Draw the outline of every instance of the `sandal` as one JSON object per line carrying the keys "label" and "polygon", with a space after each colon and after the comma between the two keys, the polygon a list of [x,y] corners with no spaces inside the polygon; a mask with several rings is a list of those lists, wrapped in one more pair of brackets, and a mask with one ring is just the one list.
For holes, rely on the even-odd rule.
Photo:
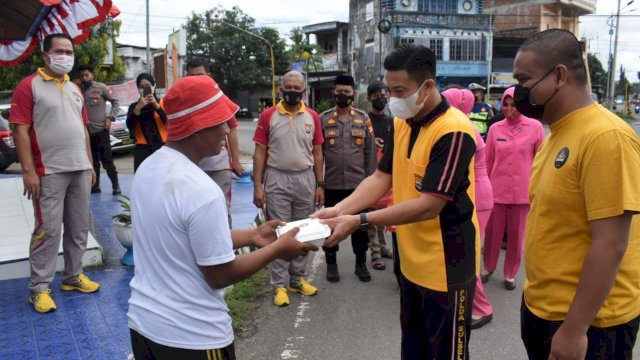
{"label": "sandal", "polygon": [[376,270],[384,270],[386,269],[386,265],[385,264],[381,258],[375,258],[377,259],[372,259],[371,265],[372,263],[372,268]]}
{"label": "sandal", "polygon": [[385,258],[391,259],[393,258],[393,254],[391,250],[385,247],[383,247],[380,251],[382,257]]}

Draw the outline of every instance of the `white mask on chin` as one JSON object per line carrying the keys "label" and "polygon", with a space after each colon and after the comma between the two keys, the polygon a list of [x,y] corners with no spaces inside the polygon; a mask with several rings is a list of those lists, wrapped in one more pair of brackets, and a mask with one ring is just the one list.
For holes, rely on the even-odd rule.
{"label": "white mask on chin", "polygon": [[421,110],[428,99],[428,95],[422,103],[416,104],[418,99],[420,90],[423,88],[426,83],[426,80],[417,91],[411,95],[406,98],[391,97],[389,101],[389,109],[393,114],[395,116],[402,119],[408,119],[412,118]]}

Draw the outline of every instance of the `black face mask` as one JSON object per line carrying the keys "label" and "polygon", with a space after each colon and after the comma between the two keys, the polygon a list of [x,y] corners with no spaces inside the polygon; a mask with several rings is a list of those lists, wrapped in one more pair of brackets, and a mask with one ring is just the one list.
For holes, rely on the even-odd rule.
{"label": "black face mask", "polygon": [[385,109],[387,102],[387,98],[381,97],[373,100],[372,101],[372,105],[376,110],[381,111]]}
{"label": "black face mask", "polygon": [[335,102],[337,106],[343,108],[347,107],[351,105],[354,99],[353,95],[350,96],[345,94],[339,93],[341,94],[334,95]]}
{"label": "black face mask", "polygon": [[291,91],[283,91],[283,95],[285,103],[289,105],[294,106],[298,104],[302,100],[303,94],[305,92]]}
{"label": "black face mask", "polygon": [[83,89],[88,89],[93,83],[93,81],[83,81],[82,80],[81,85]]}
{"label": "black face mask", "polygon": [[515,85],[514,98],[515,107],[522,115],[536,119],[541,119],[544,113],[546,104],[557,94],[558,90],[557,88],[552,96],[546,100],[543,104],[536,104],[531,101],[531,90],[538,84],[555,70],[555,66],[540,79],[530,87],[525,87],[518,84]]}

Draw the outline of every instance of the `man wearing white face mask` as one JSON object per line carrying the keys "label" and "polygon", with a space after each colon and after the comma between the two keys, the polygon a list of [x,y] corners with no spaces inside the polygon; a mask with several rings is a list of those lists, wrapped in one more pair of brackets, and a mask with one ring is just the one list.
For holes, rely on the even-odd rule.
{"label": "man wearing white face mask", "polygon": [[89,123],[80,88],[71,82],[67,73],[72,69],[74,62],[73,44],[68,34],[50,34],[43,40],[43,57],[45,66],[19,83],[13,94],[10,122],[15,125],[14,135],[18,154],[23,172],[24,194],[34,202],[35,224],[30,246],[31,281],[29,286],[31,294],[28,300],[39,313],[56,310],[49,286],[54,277],[62,226],[64,222],[63,244],[65,267],[62,276],[61,290],[75,290],[87,293],[98,291],[100,286],[82,273],[82,257],[86,247],[90,221],[89,204],[90,187],[95,181],[88,131],[86,127]]}
{"label": "man wearing white face mask", "polygon": [[[426,47],[407,44],[394,49],[384,60],[386,82],[391,94],[390,109],[396,117],[377,171],[362,182],[351,195],[333,207],[320,210],[313,215],[331,226],[334,230],[323,246],[334,246],[360,227],[396,225],[400,266],[402,350],[402,359],[467,359],[472,304],[478,270],[479,250],[478,226],[474,206],[474,174],[475,132],[472,124],[462,112],[448,105],[436,88],[436,55]],[[366,213],[360,212],[370,207],[391,188],[393,189],[393,206]]]}

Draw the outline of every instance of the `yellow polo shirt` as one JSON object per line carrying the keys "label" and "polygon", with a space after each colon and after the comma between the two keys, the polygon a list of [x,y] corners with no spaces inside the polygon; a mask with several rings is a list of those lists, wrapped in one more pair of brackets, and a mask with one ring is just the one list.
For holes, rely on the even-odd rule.
{"label": "yellow polo shirt", "polygon": [[[589,225],[589,221],[621,215],[625,211],[640,212],[640,140],[629,125],[598,104],[592,104],[569,114],[552,125],[550,135],[542,145],[534,161],[529,191],[531,202],[531,208],[527,219],[525,241],[525,262],[527,279],[524,290],[526,305],[536,316],[551,321],[564,320],[575,295],[584,261],[592,241],[592,237]],[[629,238],[628,248],[622,262],[613,287],[592,325],[598,327],[609,327],[625,323],[640,315],[640,218],[634,215]]]}

